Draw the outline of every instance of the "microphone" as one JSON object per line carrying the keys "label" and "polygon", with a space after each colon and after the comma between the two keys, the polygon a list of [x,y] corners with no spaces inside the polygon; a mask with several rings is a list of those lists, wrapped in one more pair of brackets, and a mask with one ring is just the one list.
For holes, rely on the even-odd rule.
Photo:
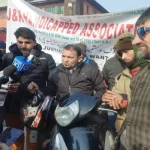
{"label": "microphone", "polygon": [[17,70],[17,72],[25,72],[29,70],[32,65],[36,65],[39,64],[40,60],[36,57],[34,56],[36,52],[35,48],[34,50],[33,48],[30,53],[26,51],[22,52],[23,54],[23,56],[16,56],[12,63],[12,64],[16,66]]}
{"label": "microphone", "polygon": [[32,49],[28,56],[27,57],[27,61],[33,63],[31,64],[35,66],[40,64],[40,62],[39,58],[36,57],[37,51],[38,50]]}
{"label": "microphone", "polygon": [[17,68],[17,72],[25,72],[31,67],[31,63],[25,60],[23,56],[16,56],[13,61],[12,64]]}
{"label": "microphone", "polygon": [[1,88],[7,89],[8,87],[8,83],[10,78],[9,77],[16,71],[16,67],[13,65],[9,65],[8,67],[4,68],[3,73],[3,74],[0,78],[0,84]]}

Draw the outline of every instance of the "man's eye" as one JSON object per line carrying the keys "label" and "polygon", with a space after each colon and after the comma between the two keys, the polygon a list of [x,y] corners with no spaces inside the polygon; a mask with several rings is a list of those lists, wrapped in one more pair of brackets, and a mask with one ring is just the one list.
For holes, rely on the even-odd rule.
{"label": "man's eye", "polygon": [[19,45],[20,44],[24,43],[22,41],[18,41]]}
{"label": "man's eye", "polygon": [[30,44],[32,42],[26,42],[18,41],[19,44],[24,44],[22,43],[26,44]]}
{"label": "man's eye", "polygon": [[25,42],[25,44],[30,44],[32,42]]}

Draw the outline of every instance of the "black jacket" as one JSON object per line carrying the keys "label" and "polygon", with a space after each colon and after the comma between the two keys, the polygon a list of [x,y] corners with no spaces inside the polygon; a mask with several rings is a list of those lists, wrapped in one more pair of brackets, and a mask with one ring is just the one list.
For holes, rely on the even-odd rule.
{"label": "black jacket", "polygon": [[[49,94],[49,91],[47,90],[47,86],[46,86],[48,81],[48,77],[52,71],[56,66],[54,60],[51,55],[43,52],[42,49],[41,45],[37,44],[34,48],[38,52],[34,55],[40,59],[40,64],[32,67],[30,70],[21,74],[21,77],[19,81],[21,84],[21,85],[17,93],[9,93],[6,100],[5,107],[6,105],[6,110],[7,112],[14,111],[16,112],[16,108],[20,108],[21,99],[30,99],[34,96],[28,92],[27,89],[28,84],[33,81],[33,82],[37,83],[37,84],[40,88],[45,94]],[[5,54],[2,59],[1,70],[9,65],[11,65],[13,61],[16,56],[21,56],[22,54],[15,43],[9,47],[10,52]],[[11,107],[11,108],[8,107],[12,106]]]}
{"label": "black jacket", "polygon": [[67,71],[63,66],[62,64],[58,65],[57,67],[49,78],[50,82],[51,80],[51,86],[53,83],[54,87],[51,87],[50,90],[51,92],[56,89],[59,99],[60,99],[66,96],[71,93],[75,92],[79,92],[88,95],[92,95],[94,90],[95,92],[95,96],[99,97],[101,99],[106,89],[105,82],[104,84],[103,79],[98,68],[99,67],[92,67],[92,65],[89,65],[82,63],[74,70],[72,74]]}
{"label": "black jacket", "polygon": [[117,56],[115,56],[107,60],[105,64],[104,63],[103,72],[102,70],[103,77],[108,87],[108,89],[109,89],[111,90],[115,83],[115,77],[122,72],[125,68],[125,64],[120,60],[119,59]]}

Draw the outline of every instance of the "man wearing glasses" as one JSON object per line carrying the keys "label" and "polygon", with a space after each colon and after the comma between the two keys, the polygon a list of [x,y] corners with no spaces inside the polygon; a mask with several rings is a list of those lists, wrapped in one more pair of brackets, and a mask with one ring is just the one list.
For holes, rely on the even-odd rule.
{"label": "man wearing glasses", "polygon": [[[122,147],[123,144],[125,148],[119,148],[122,150],[124,149],[129,150],[149,150],[150,148],[150,96],[150,6],[138,19],[136,23],[137,29],[137,33],[135,38],[132,43],[132,44],[137,46],[139,47],[138,56],[138,57],[143,58],[148,61],[148,63],[140,69],[140,70],[137,74],[133,79],[130,86],[131,88],[131,102],[129,106],[128,107],[126,119],[123,124],[120,132],[121,136],[120,142]],[[123,135],[126,135],[126,139],[124,144],[122,140],[121,140]]]}

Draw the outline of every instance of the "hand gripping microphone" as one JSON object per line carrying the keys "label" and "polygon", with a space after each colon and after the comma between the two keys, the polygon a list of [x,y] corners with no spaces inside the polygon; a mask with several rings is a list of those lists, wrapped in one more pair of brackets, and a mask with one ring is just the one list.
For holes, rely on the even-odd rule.
{"label": "hand gripping microphone", "polygon": [[1,76],[0,74],[0,89],[1,87],[0,92],[0,106],[3,106],[8,92],[7,89],[8,89],[9,77],[9,75],[10,77],[12,73],[16,71],[16,67],[12,65],[11,65],[7,67],[2,71],[0,72]]}
{"label": "hand gripping microphone", "polygon": [[9,77],[16,71],[16,67],[13,65],[9,65],[8,67],[4,68],[3,73],[1,74],[3,74],[0,78],[0,84],[1,88],[6,88],[4,89],[8,88],[8,83],[10,79]]}

